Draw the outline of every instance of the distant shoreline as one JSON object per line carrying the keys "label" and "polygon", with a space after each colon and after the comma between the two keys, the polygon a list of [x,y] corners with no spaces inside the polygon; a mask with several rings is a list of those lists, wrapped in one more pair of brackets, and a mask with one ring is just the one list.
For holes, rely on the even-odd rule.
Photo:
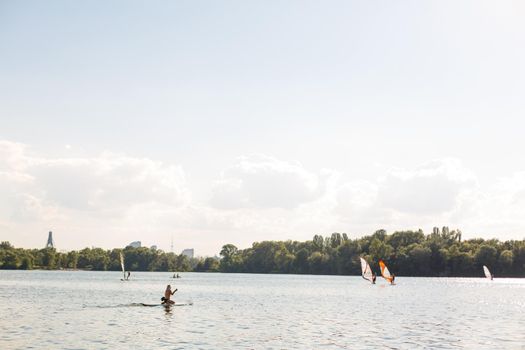
{"label": "distant shoreline", "polygon": [[371,235],[351,239],[344,233],[333,233],[328,236],[314,235],[310,241],[270,241],[254,242],[251,247],[240,249],[232,244],[224,244],[218,256],[191,258],[185,255],[144,247],[115,248],[110,250],[99,248],[86,248],[78,251],[58,252],[53,248],[35,249],[15,248],[7,242],[0,242],[0,269],[15,269],[30,270],[36,268],[45,270],[86,271],[121,271],[123,266],[126,271],[177,272],[214,272],[235,273],[360,276],[361,272],[360,258],[364,259],[377,276],[381,275],[378,261],[383,260],[392,274],[399,276],[428,277],[484,277],[483,266],[487,267],[496,277],[525,277],[525,239],[507,241],[476,239],[463,240],[461,231],[435,227],[429,235],[420,230],[397,231],[389,235],[385,230],[378,230]]}

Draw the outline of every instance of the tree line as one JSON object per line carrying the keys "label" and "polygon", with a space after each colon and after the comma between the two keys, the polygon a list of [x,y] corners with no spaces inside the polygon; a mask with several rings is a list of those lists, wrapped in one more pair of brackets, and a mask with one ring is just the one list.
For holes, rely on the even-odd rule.
{"label": "tree line", "polygon": [[425,235],[422,230],[412,231],[399,231],[389,234],[384,230],[378,230],[374,234],[351,240],[345,233],[333,233],[326,237],[315,235],[312,240],[302,242],[296,241],[270,241],[254,242],[251,248],[239,249],[233,244],[225,244],[220,251],[220,257],[193,258],[144,247],[106,250],[99,248],[86,248],[80,251],[58,252],[54,248],[34,249],[15,248],[7,242],[0,243],[0,269],[82,269],[106,271],[120,271],[120,251],[125,256],[126,269],[132,271],[179,271],[251,273],[279,273],[345,275],[359,275],[361,271],[359,257],[364,257],[378,274],[378,260],[384,260],[392,272],[399,276],[455,276],[462,277],[482,275],[482,265],[487,265],[494,275],[501,277],[525,277],[525,240],[512,240],[502,242],[496,239],[487,240],[481,239],[462,240],[461,231],[444,228],[434,228],[432,233]]}
{"label": "tree line", "polygon": [[312,240],[303,242],[293,241],[266,241],[253,243],[252,247],[241,250],[231,244],[224,245],[221,251],[219,270],[224,272],[317,274],[342,275],[361,275],[360,257],[365,258],[379,275],[378,260],[383,259],[391,271],[399,276],[441,276],[474,277],[483,275],[482,266],[487,265],[494,275],[504,277],[525,277],[525,240],[518,241],[514,240],[502,242],[496,239],[487,240],[481,239],[462,240],[461,230],[449,230],[448,226],[441,229],[436,227],[431,234],[425,235],[422,230],[414,231],[399,231],[389,234],[384,230],[378,230],[373,234],[357,239],[349,239],[346,234],[334,233],[327,237],[315,235]]}
{"label": "tree line", "polygon": [[160,250],[143,247],[138,248],[130,247],[119,249],[105,250],[101,248],[86,248],[78,251],[60,252],[53,248],[29,249],[15,248],[8,242],[1,242],[0,247],[0,269],[77,269],[101,271],[121,271],[120,252],[124,255],[126,271],[192,271],[200,264],[199,259],[191,259],[184,255],[177,255],[173,253],[167,253]]}

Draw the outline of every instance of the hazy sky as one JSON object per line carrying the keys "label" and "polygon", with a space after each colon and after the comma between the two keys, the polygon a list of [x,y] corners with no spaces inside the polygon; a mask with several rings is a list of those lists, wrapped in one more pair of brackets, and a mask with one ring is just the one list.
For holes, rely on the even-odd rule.
{"label": "hazy sky", "polygon": [[121,247],[136,239],[169,251],[172,235],[176,252],[192,246],[198,255],[215,255],[226,242],[243,248],[264,239],[310,239],[313,235],[345,232],[355,238],[382,228],[388,231],[422,228],[427,233],[435,226],[459,227],[467,238],[524,239],[525,230],[525,3],[521,1],[106,1],[0,1],[0,238],[22,247],[43,247],[49,230],[53,230],[58,249],[78,249],[86,246]]}

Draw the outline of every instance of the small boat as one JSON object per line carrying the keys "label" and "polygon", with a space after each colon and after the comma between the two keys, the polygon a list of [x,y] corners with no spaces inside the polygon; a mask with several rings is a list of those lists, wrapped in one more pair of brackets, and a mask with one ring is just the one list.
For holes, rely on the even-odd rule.
{"label": "small boat", "polygon": [[382,277],[392,284],[394,284],[395,276],[396,275],[391,274],[387,267],[383,261],[384,260],[379,260],[379,263],[381,271]]}
{"label": "small boat", "polygon": [[483,270],[486,278],[490,280],[493,280],[493,276],[494,277],[491,273],[487,266],[483,265]]}
{"label": "small boat", "polygon": [[360,257],[362,272],[362,278],[369,281],[374,284],[375,282],[375,276],[372,271],[369,264],[368,264],[364,258]]}

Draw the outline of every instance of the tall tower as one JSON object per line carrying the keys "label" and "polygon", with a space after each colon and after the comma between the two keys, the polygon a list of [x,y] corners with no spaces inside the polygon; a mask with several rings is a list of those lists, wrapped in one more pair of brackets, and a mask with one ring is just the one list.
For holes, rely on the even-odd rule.
{"label": "tall tower", "polygon": [[47,241],[46,248],[54,248],[54,243],[52,235],[52,231],[49,231],[48,239]]}

